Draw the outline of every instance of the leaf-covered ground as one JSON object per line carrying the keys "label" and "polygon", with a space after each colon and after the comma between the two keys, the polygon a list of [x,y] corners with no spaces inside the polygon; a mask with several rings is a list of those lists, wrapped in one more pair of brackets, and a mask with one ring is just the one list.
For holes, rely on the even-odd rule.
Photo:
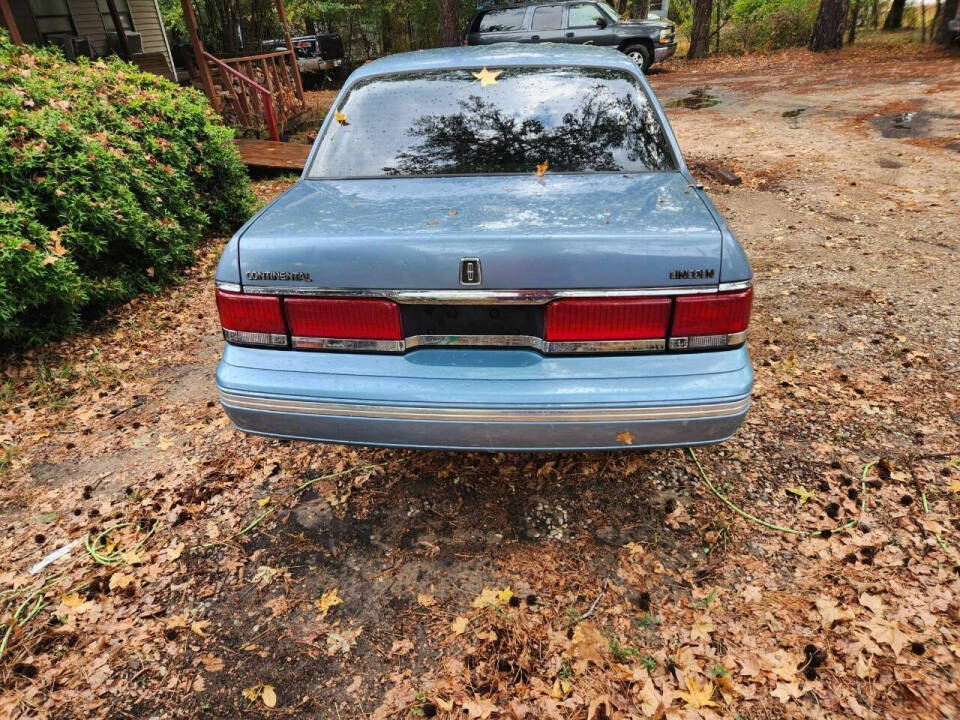
{"label": "leaf-covered ground", "polygon": [[[708,490],[692,457],[677,450],[590,454],[487,455],[360,449],[281,442],[237,434],[218,407],[212,379],[220,346],[211,282],[219,241],[175,290],[122,307],[88,334],[7,362],[0,391],[2,674],[0,715],[15,717],[211,717],[612,719],[616,718],[955,717],[960,706],[960,326],[956,277],[960,192],[958,59],[934,54],[894,59],[866,50],[816,57],[797,50],[771,58],[676,64],[650,78],[666,103],[707,84],[720,103],[704,110],[670,109],[684,152],[752,255],[758,299],[749,343],[757,374],[754,406],[745,425],[729,443],[697,451],[707,478],[739,508],[802,535],[770,530],[737,515]],[[33,575],[28,570],[48,554],[86,536],[88,541]],[[281,180],[256,184],[264,198],[286,186]],[[720,185],[721,169],[740,175],[741,185]]]}

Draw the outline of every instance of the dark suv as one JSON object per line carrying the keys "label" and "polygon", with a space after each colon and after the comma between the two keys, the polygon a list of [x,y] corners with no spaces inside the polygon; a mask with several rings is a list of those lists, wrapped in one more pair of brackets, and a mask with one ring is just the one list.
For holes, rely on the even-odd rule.
{"label": "dark suv", "polygon": [[676,49],[674,23],[659,20],[622,21],[616,11],[605,2],[585,2],[581,0],[563,0],[559,2],[545,2],[518,4],[481,9],[472,20],[467,31],[467,45],[479,45],[500,42],[573,43],[615,47],[631,57],[645,70],[653,63],[661,61],[673,55]]}

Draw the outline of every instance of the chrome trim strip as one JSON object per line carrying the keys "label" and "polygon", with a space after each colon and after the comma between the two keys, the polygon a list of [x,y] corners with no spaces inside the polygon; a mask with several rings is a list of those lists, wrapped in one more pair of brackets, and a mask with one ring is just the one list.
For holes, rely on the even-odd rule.
{"label": "chrome trim strip", "polygon": [[726,292],[744,290],[752,287],[752,280],[744,280],[746,281],[741,281],[725,283],[720,283],[717,289],[721,292]]}
{"label": "chrome trim strip", "polygon": [[293,336],[292,341],[293,347],[297,349],[321,349],[325,350],[355,352],[359,351],[374,352],[403,352],[405,342],[390,340],[353,339],[331,338],[324,338]]}
{"label": "chrome trim strip", "polygon": [[562,409],[514,408],[417,407],[365,404],[353,404],[285,399],[247,395],[218,389],[221,403],[232,408],[263,411],[317,415],[426,421],[499,422],[536,423],[571,422],[680,420],[717,417],[741,414],[749,408],[750,396],[735,401],[687,405],[632,407],[605,406]]}
{"label": "chrome trim strip", "polygon": [[718,292],[718,285],[700,286],[680,286],[626,289],[569,289],[555,290],[537,289],[515,290],[406,290],[302,287],[258,286],[245,285],[242,291],[246,293],[264,295],[331,296],[388,298],[403,304],[545,304],[555,299],[587,297],[635,297],[677,295],[710,294]]}
{"label": "chrome trim strip", "polygon": [[524,347],[545,350],[546,343],[540,337],[520,335],[418,335],[405,338],[405,345],[407,349],[423,346],[488,346],[511,347]]}
{"label": "chrome trim strip", "polygon": [[215,281],[215,288],[218,289],[229,292],[234,292],[238,293],[242,292],[242,286],[237,283],[224,282],[220,281]]}
{"label": "chrome trim strip", "polygon": [[315,349],[333,351],[362,352],[388,352],[397,353],[414,348],[443,346],[452,347],[510,347],[529,348],[545,353],[599,353],[622,352],[662,352],[666,346],[665,339],[562,342],[549,342],[534,336],[512,335],[418,335],[407,337],[401,341],[328,338],[293,336],[292,341],[294,349]]}
{"label": "chrome trim strip", "polygon": [[727,345],[737,345],[741,344],[745,342],[748,334],[748,330],[745,330],[740,332],[727,335]]}
{"label": "chrome trim strip", "polygon": [[621,352],[661,352],[665,350],[665,341],[662,337],[658,339],[647,339],[599,341],[555,342],[546,343],[546,352],[553,353],[598,353]]}

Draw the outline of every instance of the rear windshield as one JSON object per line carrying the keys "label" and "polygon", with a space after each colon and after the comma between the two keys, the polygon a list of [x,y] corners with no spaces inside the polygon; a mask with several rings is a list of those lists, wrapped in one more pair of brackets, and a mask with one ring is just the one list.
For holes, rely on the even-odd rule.
{"label": "rear windshield", "polygon": [[525,68],[446,70],[378,76],[356,84],[341,102],[320,143],[310,171],[310,177],[342,178],[532,173],[538,170],[552,172],[635,172],[676,170],[676,165],[663,128],[644,90],[633,76],[624,71],[592,68]]}

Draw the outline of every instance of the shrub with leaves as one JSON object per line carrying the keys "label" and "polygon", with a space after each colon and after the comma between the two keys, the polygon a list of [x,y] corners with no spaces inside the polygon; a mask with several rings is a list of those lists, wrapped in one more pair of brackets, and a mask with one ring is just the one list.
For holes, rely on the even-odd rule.
{"label": "shrub with leaves", "polygon": [[54,50],[14,45],[0,31],[0,350],[40,343],[65,334],[112,305],[140,293],[156,291],[193,260],[195,246],[205,233],[228,233],[250,213],[251,202],[245,170],[232,143],[232,131],[224,127],[203,96],[118,60],[68,62]]}

